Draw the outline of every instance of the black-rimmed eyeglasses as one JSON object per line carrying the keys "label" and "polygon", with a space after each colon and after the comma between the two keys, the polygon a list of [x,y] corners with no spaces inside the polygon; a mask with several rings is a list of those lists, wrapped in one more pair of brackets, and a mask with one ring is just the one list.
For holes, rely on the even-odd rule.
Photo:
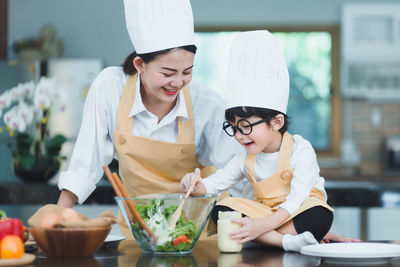
{"label": "black-rimmed eyeglasses", "polygon": [[236,126],[232,125],[230,122],[226,121],[223,124],[223,129],[229,136],[233,137],[236,133],[236,131],[238,131],[242,134],[244,135],[248,135],[251,134],[253,127],[254,126],[264,122],[266,122],[270,119],[266,118],[253,123],[251,123],[246,119],[241,119],[237,121]]}

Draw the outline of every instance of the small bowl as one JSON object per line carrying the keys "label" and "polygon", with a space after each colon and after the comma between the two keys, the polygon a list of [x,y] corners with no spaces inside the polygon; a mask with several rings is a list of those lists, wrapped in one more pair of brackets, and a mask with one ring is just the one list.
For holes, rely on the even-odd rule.
{"label": "small bowl", "polygon": [[40,248],[46,253],[48,257],[57,258],[86,258],[92,256],[100,248],[111,229],[109,225],[108,227],[88,228],[29,228],[29,232],[31,233],[39,248]]}
{"label": "small bowl", "polygon": [[[138,197],[124,198],[114,197],[128,226],[143,253],[149,254],[168,255],[178,255],[187,254],[192,252],[209,218],[216,201],[218,195],[209,194],[199,197],[190,197],[185,200],[182,211],[181,217],[178,221],[175,229],[181,228],[179,235],[186,235],[189,239],[188,243],[183,241],[181,245],[174,245],[178,231],[171,231],[168,226],[169,220],[164,215],[160,216],[164,212],[169,209],[171,216],[174,210],[173,205],[176,208],[184,197],[184,194],[149,194]],[[140,213],[144,206],[155,205],[156,202],[160,204],[156,207],[158,211],[156,217],[152,212],[151,216],[142,216],[146,223],[157,237],[157,243],[154,247],[147,237],[147,233],[140,229],[138,224],[130,222],[127,214],[126,203],[129,200],[133,202]],[[186,229],[191,229],[191,232],[186,231]]]}

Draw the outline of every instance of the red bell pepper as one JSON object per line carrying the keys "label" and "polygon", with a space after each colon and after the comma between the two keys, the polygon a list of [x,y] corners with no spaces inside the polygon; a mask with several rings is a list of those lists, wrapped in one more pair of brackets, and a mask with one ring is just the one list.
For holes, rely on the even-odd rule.
{"label": "red bell pepper", "polygon": [[9,235],[14,235],[20,237],[22,241],[23,239],[23,235],[24,233],[22,221],[17,218],[7,218],[5,212],[0,210],[0,241],[2,240],[4,236]]}

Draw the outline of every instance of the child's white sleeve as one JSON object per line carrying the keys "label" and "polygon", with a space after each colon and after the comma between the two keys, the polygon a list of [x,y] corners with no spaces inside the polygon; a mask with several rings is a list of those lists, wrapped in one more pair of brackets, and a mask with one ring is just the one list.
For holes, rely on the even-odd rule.
{"label": "child's white sleeve", "polygon": [[218,194],[229,189],[238,182],[245,176],[244,163],[243,158],[237,155],[232,158],[224,168],[220,169],[214,174],[202,180],[202,181],[205,186],[207,193]]}
{"label": "child's white sleeve", "polygon": [[[324,178],[319,176],[319,168],[315,153],[313,149],[305,148],[292,156],[296,156],[292,159],[293,177],[291,182],[291,186],[290,193],[287,197],[285,202],[279,205],[291,214],[293,214],[297,210],[308,197],[314,184],[317,185],[319,180]],[[320,190],[319,186],[315,186]]]}

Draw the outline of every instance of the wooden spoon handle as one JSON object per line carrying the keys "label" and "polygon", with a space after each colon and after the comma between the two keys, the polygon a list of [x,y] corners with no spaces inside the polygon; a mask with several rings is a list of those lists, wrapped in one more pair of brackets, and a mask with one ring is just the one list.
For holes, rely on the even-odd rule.
{"label": "wooden spoon handle", "polygon": [[[153,240],[154,245],[157,241],[157,237],[155,235],[147,225],[137,210],[135,205],[131,199],[125,199],[127,200],[123,200],[128,214],[129,219],[133,222],[138,223],[141,229],[144,229]],[[115,172],[111,174],[111,172],[108,166],[104,166],[103,168],[107,177],[111,184],[115,192],[118,197],[127,198],[131,197],[122,183],[119,177]]]}
{"label": "wooden spoon handle", "polygon": [[178,220],[181,214],[185,199],[189,197],[190,193],[193,191],[195,184],[196,186],[197,181],[191,185],[188,190],[184,197],[181,201],[178,207],[173,214],[170,219],[169,224],[169,228],[171,229],[175,227],[176,223]]}
{"label": "wooden spoon handle", "polygon": [[[117,196],[121,198],[123,197],[121,192],[113,177],[111,172],[108,166],[104,166],[103,169],[113,189]],[[135,218],[134,218],[132,213],[130,209],[125,201],[123,201],[123,203],[127,212],[129,220],[133,222],[136,222]]]}
{"label": "wooden spoon handle", "polygon": [[[147,225],[137,210],[135,205],[131,199],[127,199],[126,202],[136,221],[142,229],[144,229],[155,242],[157,241],[157,238],[150,228]],[[123,185],[120,179],[116,173],[113,173],[112,175],[124,198],[130,198],[129,194]]]}

